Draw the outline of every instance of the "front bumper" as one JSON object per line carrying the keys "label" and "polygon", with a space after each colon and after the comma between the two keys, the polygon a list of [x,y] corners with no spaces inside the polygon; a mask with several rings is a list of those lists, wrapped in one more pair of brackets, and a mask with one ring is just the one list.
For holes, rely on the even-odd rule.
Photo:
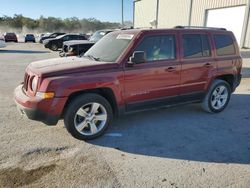
{"label": "front bumper", "polygon": [[56,125],[61,116],[64,106],[66,102],[67,98],[63,97],[62,98],[42,99],[38,97],[34,96],[35,97],[30,97],[25,94],[22,88],[22,84],[15,89],[14,95],[14,99],[17,105],[18,110],[24,115],[30,119],[33,120],[42,122],[48,125]]}
{"label": "front bumper", "polygon": [[38,109],[27,108],[21,105],[20,105],[16,100],[17,108],[21,114],[27,117],[28,119],[42,122],[47,125],[56,125],[60,117],[51,115],[44,112]]}

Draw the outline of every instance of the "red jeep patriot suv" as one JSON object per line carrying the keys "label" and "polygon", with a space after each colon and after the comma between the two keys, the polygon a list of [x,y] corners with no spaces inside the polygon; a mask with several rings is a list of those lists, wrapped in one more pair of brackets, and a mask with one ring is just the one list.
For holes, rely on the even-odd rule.
{"label": "red jeep patriot suv", "polygon": [[113,116],[144,109],[190,102],[201,102],[203,109],[211,113],[218,113],[225,109],[230,99],[230,95],[240,83],[241,75],[242,59],[239,54],[239,49],[233,33],[224,29],[208,28],[193,28],[180,27],[172,29],[137,29],[117,31],[110,33],[104,37],[91,48],[81,57],[60,58],[34,62],[27,67],[23,83],[15,89],[15,100],[20,111],[30,119],[44,122],[49,125],[55,125],[62,117],[69,133],[76,138],[86,140],[95,138],[102,135],[112,120]]}

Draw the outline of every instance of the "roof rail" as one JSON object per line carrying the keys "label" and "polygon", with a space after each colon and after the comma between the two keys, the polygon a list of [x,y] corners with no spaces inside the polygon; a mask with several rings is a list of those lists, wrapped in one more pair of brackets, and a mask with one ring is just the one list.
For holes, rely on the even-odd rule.
{"label": "roof rail", "polygon": [[206,29],[221,30],[225,30],[226,32],[226,28],[222,28],[210,27],[194,26],[176,26],[173,28],[184,29]]}

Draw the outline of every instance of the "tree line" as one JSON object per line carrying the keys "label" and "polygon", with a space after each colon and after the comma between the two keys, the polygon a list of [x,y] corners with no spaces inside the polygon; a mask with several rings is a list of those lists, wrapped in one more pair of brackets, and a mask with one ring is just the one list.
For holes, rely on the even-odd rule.
{"label": "tree line", "polygon": [[[20,14],[16,14],[12,17],[3,15],[5,16],[0,17],[0,24],[1,28],[12,28],[16,30],[17,31],[22,32],[24,29],[29,30],[35,30],[38,32],[54,32],[58,31],[67,32],[79,32],[84,33],[91,32],[102,29],[111,29],[120,28],[121,24],[120,23],[108,22],[102,22],[94,18],[84,19],[80,19],[76,17],[68,18],[64,19],[52,17],[46,17],[40,16],[40,18],[36,19],[25,17]],[[130,22],[126,22],[127,27],[132,25],[132,23]]]}

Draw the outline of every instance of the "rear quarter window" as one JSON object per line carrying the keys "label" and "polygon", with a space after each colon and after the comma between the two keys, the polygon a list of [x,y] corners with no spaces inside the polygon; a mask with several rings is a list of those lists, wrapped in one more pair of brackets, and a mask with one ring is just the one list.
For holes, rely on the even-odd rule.
{"label": "rear quarter window", "polygon": [[233,55],[236,53],[234,43],[232,37],[229,35],[220,34],[216,34],[215,36],[214,34],[214,40],[216,49],[216,53],[218,56]]}

